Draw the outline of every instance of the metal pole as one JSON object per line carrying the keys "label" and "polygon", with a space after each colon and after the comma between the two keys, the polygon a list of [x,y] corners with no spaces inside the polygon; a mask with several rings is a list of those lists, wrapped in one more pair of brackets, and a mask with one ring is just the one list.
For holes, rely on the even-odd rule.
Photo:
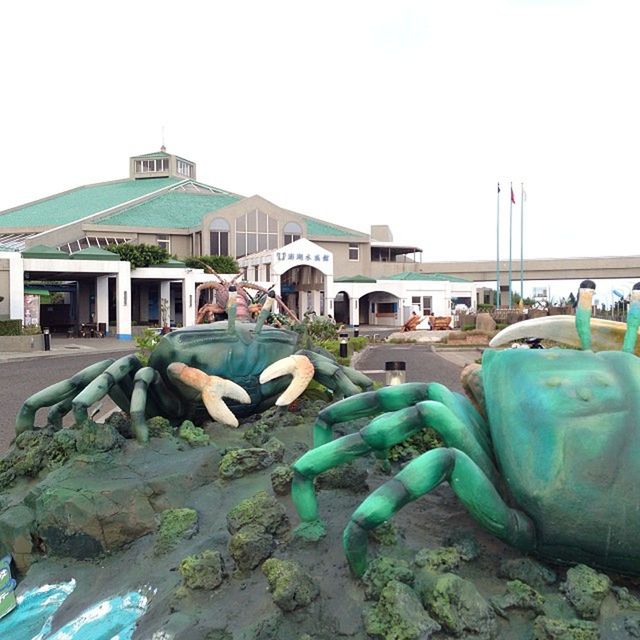
{"label": "metal pole", "polygon": [[500,280],[499,257],[499,243],[500,239],[499,226],[499,206],[500,186],[498,181],[497,190],[497,213],[496,234],[497,232],[496,241],[496,299],[495,303],[497,308],[501,307],[500,306]]}
{"label": "metal pole", "polygon": [[520,244],[520,292],[521,300],[525,299],[524,298],[523,291],[523,249],[524,231],[523,233],[524,225],[523,227],[524,215],[523,213],[524,209],[524,187],[522,182],[521,184],[521,215]]}
{"label": "metal pole", "polygon": [[510,183],[510,201],[509,224],[509,252],[508,275],[508,307],[512,309],[512,239],[512,217],[513,199],[514,201],[512,183]]}

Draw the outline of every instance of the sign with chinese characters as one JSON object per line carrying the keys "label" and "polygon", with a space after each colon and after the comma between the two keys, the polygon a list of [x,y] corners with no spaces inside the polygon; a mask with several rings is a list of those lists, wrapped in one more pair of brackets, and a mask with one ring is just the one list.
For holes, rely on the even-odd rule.
{"label": "sign with chinese characters", "polygon": [[330,262],[330,255],[326,253],[321,254],[319,253],[305,253],[307,254],[283,251],[279,251],[275,253],[277,261],[295,261],[313,263]]}

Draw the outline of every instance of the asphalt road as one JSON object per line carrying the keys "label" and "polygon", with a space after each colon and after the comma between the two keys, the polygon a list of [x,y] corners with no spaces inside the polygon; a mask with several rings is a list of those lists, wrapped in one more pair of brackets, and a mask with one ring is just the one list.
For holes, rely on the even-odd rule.
{"label": "asphalt road", "polygon": [[[107,353],[53,357],[49,356],[4,362],[0,363],[0,452],[6,451],[15,434],[15,420],[17,413],[25,399],[32,394],[45,388],[50,385],[70,377],[75,373],[91,364],[107,358],[117,358],[123,355],[122,351],[111,354]],[[37,415],[42,423],[46,418],[46,410],[42,409]]]}
{"label": "asphalt road", "polygon": [[[122,351],[111,353],[33,358],[0,363],[0,453],[7,450],[14,436],[15,417],[24,400],[32,394],[56,382],[68,378],[81,369],[104,358],[117,358],[123,355]],[[454,391],[462,391],[459,380],[461,368],[466,362],[475,360],[477,352],[449,352],[435,353],[427,346],[415,344],[383,344],[371,346],[355,360],[356,367],[377,381],[385,382],[384,366],[386,361],[406,361],[406,381],[441,382]],[[115,405],[107,398],[103,403],[102,412],[110,410]],[[42,409],[38,414],[36,423],[43,423],[46,417],[46,410]]]}

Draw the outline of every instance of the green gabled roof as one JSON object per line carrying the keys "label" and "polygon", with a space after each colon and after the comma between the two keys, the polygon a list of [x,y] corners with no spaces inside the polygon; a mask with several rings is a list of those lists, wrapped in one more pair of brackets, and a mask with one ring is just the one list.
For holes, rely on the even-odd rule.
{"label": "green gabled roof", "polygon": [[73,259],[96,260],[111,260],[120,261],[121,259],[119,255],[113,252],[97,247],[88,247],[72,254],[69,258]]}
{"label": "green gabled roof", "polygon": [[177,178],[151,178],[143,180],[126,180],[85,186],[16,208],[4,214],[0,214],[0,227],[55,227],[72,222],[119,205],[182,181]]}
{"label": "green gabled roof", "polygon": [[68,259],[69,255],[55,248],[46,245],[40,244],[24,250],[20,253],[24,258],[60,259]]}
{"label": "green gabled roof", "polygon": [[357,275],[353,276],[341,276],[334,278],[334,282],[339,283],[376,283],[378,280],[362,275]]}
{"label": "green gabled roof", "polygon": [[186,264],[178,259],[171,258],[162,264],[153,265],[154,267],[167,268],[185,268]]}
{"label": "green gabled roof", "polygon": [[419,272],[414,272],[410,271],[397,274],[390,276],[384,279],[391,280],[399,280],[422,281],[440,281],[463,282],[472,282],[469,280],[451,275],[436,273],[431,274]]}
{"label": "green gabled roof", "polygon": [[318,220],[307,218],[305,222],[307,229],[307,234],[309,237],[318,236],[351,237],[362,237],[363,239],[367,238],[367,235],[357,231],[339,227],[322,222]]}
{"label": "green gabled roof", "polygon": [[150,153],[133,156],[131,157],[135,159],[148,158],[146,159],[153,158],[157,158],[170,157],[170,154],[166,152],[162,151],[158,151],[156,152],[152,152]]}
{"label": "green gabled roof", "polygon": [[241,197],[228,194],[196,194],[177,191],[171,191],[152,199],[130,207],[123,211],[101,219],[96,223],[100,225],[139,227],[188,228],[202,224],[202,215],[222,208],[237,201]]}

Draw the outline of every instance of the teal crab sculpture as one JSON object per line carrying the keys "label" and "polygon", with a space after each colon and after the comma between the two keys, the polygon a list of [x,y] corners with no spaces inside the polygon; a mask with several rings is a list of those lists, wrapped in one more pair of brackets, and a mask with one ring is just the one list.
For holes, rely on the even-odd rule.
{"label": "teal crab sculpture", "polygon": [[371,388],[372,380],[354,369],[340,365],[330,357],[309,349],[298,350],[299,334],[291,330],[269,326],[266,322],[270,315],[275,294],[270,294],[255,322],[236,322],[236,289],[231,285],[227,310],[228,320],[177,330],[162,337],[145,367],[135,355],[127,355],[115,361],[107,359],[87,367],[69,379],[55,384],[29,397],[19,411],[16,421],[16,434],[33,429],[36,413],[40,408],[49,407],[48,424],[61,428],[64,416],[72,410],[77,424],[88,420],[90,407],[108,395],[125,412],[130,414],[133,431],[138,441],[146,442],[149,436],[147,418],[160,415],[175,422],[189,419],[199,423],[208,417],[233,427],[238,427],[238,418],[254,414],[274,405],[283,406],[294,402],[313,378],[335,392],[338,397],[346,397]]}
{"label": "teal crab sculpture", "polygon": [[[512,326],[494,338],[492,347],[528,336],[560,337],[582,349],[522,349],[486,350],[480,365],[472,365],[463,372],[463,384],[470,398],[450,391],[440,384],[410,383],[353,396],[330,406],[320,413],[314,429],[315,447],[295,462],[292,498],[302,522],[296,534],[314,540],[325,533],[312,480],[321,472],[371,452],[382,456],[389,448],[428,426],[437,431],[446,446],[428,451],[409,463],[392,479],[380,486],[356,509],[343,534],[343,544],[352,573],[360,577],[367,567],[367,533],[390,519],[400,509],[446,481],[481,527],[516,548],[554,561],[581,562],[622,573],[640,575],[640,362],[635,351],[640,321],[640,282],[631,293],[627,324],[590,320],[594,283],[585,280],[580,287],[576,317],[530,320]],[[333,424],[365,416],[377,416],[361,431],[332,440]],[[622,351],[596,351],[622,343]]]}

